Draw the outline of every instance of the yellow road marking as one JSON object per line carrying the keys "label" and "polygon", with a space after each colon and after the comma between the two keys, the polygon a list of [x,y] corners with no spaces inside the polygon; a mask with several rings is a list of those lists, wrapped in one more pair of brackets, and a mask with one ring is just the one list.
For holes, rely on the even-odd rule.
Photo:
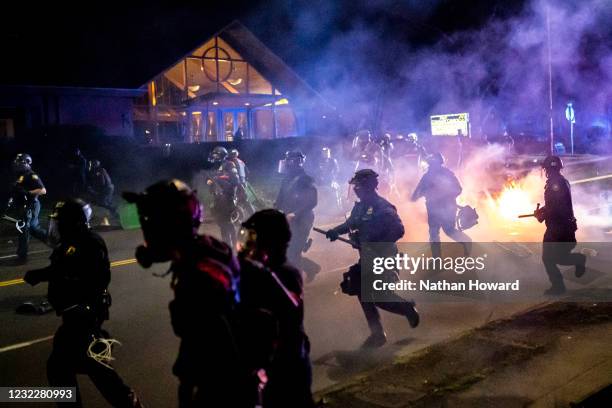
{"label": "yellow road marking", "polygon": [[0,287],[13,285],[22,283],[24,282],[22,278],[17,278],[19,279],[16,279],[5,281],[0,282]]}
{"label": "yellow road marking", "polygon": [[[135,258],[131,258],[133,259],[129,259],[116,261],[111,262],[111,267],[116,267],[128,265],[133,264],[137,262]],[[10,286],[24,283],[24,280],[21,278],[17,278],[19,279],[15,279],[6,281],[0,281],[0,287]]]}
{"label": "yellow road marking", "polygon": [[129,259],[111,262],[111,267],[115,267],[127,265],[136,263],[138,261],[134,258],[130,259]]}

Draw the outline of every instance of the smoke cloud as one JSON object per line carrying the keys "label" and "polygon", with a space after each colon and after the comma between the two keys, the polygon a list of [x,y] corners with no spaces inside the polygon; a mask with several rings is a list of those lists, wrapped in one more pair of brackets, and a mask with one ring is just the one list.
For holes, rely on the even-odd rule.
{"label": "smoke cloud", "polygon": [[[472,133],[477,136],[501,134],[504,129],[545,137],[548,131],[548,26],[550,26],[550,44],[553,80],[554,110],[556,132],[565,137],[568,125],[563,116],[566,103],[573,100],[577,115],[577,126],[583,133],[592,132],[594,126],[608,136],[612,111],[612,45],[611,39],[612,3],[605,0],[570,1],[566,0],[532,0],[515,12],[493,12],[481,26],[446,33],[430,22],[429,17],[437,13],[455,13],[458,27],[462,19],[470,19],[470,11],[447,1],[417,2],[372,1],[352,8],[341,2],[304,2],[295,0],[281,3],[270,20],[280,19],[292,34],[290,49],[283,51],[292,66],[344,115],[345,122],[351,131],[364,127],[410,131],[428,131],[428,119],[431,114],[470,112],[472,119]],[[257,24],[259,16],[253,16],[251,22]],[[285,48],[286,40],[275,46]],[[425,42],[414,41],[426,36]],[[266,6],[267,14],[273,7]]]}

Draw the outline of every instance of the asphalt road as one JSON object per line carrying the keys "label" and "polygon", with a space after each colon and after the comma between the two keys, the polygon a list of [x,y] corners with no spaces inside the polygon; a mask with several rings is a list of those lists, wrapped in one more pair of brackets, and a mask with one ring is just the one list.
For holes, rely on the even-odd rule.
{"label": "asphalt road", "polygon": [[[313,282],[308,283],[305,290],[306,316],[305,326],[312,343],[311,357],[314,369],[314,390],[318,390],[389,361],[398,355],[404,355],[453,336],[491,320],[510,315],[532,305],[527,304],[431,303],[419,305],[423,323],[417,328],[411,330],[405,318],[381,312],[390,343],[381,349],[367,354],[356,351],[369,333],[356,298],[345,296],[338,289],[341,273],[358,258],[356,251],[342,243],[328,243],[323,236],[313,233],[314,243],[307,256],[323,267]],[[122,342],[122,346],[115,349],[115,367],[124,379],[138,392],[149,407],[176,407],[176,380],[170,371],[177,352],[178,342],[171,329],[167,307],[172,295],[168,278],[154,277],[151,272],[163,273],[168,265],[157,265],[145,271],[137,263],[126,263],[112,268],[112,281],[110,289],[113,297],[110,320],[104,325],[115,338]],[[33,288],[26,284],[0,284],[0,386],[46,386],[45,364],[51,349],[50,337],[61,321],[52,313],[41,315],[18,315],[14,309],[24,301],[39,301],[45,298],[46,283]],[[112,261],[132,260],[134,249],[141,240],[140,230],[130,231],[110,231],[102,234],[108,245]],[[8,266],[10,249],[5,246],[0,254],[0,281],[5,282],[22,277],[26,269],[46,266],[48,254],[39,243],[32,248],[35,252],[26,266]],[[86,377],[80,376],[80,383],[86,407],[108,406]],[[203,231],[216,235],[218,231],[212,224],[206,224]],[[43,339],[29,346],[20,343]],[[21,344],[19,348],[9,347]]]}

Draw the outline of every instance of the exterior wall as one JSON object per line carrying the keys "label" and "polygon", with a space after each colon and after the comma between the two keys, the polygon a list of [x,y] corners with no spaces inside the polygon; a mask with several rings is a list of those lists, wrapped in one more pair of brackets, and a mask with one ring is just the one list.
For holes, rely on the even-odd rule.
{"label": "exterior wall", "polygon": [[0,89],[0,108],[11,111],[17,112],[15,120],[20,130],[34,129],[40,127],[62,125],[85,125],[96,126],[109,135],[118,136],[132,136],[134,131],[133,126],[133,111],[134,101],[141,91],[133,90],[108,90],[34,87],[9,87]]}
{"label": "exterior wall", "polygon": [[116,136],[133,136],[133,99],[124,97],[80,95],[63,95],[58,98],[59,110],[59,121],[61,124],[74,125],[92,125],[104,130],[106,134]]}

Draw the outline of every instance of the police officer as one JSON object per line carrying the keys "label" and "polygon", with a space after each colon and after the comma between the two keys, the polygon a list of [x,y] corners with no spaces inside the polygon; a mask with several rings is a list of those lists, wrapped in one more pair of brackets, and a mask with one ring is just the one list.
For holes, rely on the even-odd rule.
{"label": "police officer", "polygon": [[314,222],[314,210],[318,201],[317,189],[311,176],[307,174],[303,168],[306,156],[299,150],[287,151],[284,158],[279,163],[279,173],[284,175],[274,207],[286,214],[291,228],[292,237],[289,246],[287,256],[290,262],[299,268],[302,266],[302,253],[306,247],[308,238]]}
{"label": "police officer", "polygon": [[247,180],[248,173],[248,169],[245,162],[239,158],[239,151],[233,147],[228,153],[227,159],[233,163],[236,167],[238,174],[239,179],[239,183],[237,191],[237,196],[239,204],[245,210],[246,214],[250,215],[254,213],[255,209],[251,203],[248,199],[247,189],[248,187],[248,178]]}
{"label": "police officer", "polygon": [[542,259],[547,273],[552,286],[544,293],[548,295],[559,295],[564,293],[566,289],[564,283],[563,278],[557,265],[574,265],[576,278],[585,274],[586,255],[578,253],[571,253],[576,246],[576,236],[577,224],[573,209],[570,184],[560,172],[563,167],[561,159],[556,156],[547,156],[542,163],[547,179],[544,190],[544,196],[545,206],[536,210],[534,214],[538,221],[546,223],[546,229],[543,239],[543,250]]}
{"label": "police officer", "polygon": [[320,160],[318,165],[319,175],[319,181],[321,185],[328,186],[333,185],[338,182],[339,166],[337,161],[332,155],[331,148],[324,146],[321,150]]}
{"label": "police officer", "polygon": [[382,170],[386,173],[392,174],[394,167],[393,168],[392,154],[394,147],[390,133],[385,133],[382,137],[379,143],[381,148],[381,157],[382,161],[381,166]]}
{"label": "police officer", "polygon": [[239,175],[237,167],[235,163],[228,159],[228,150],[221,146],[217,146],[210,153],[208,160],[216,166],[215,173],[208,181],[213,198],[212,211],[220,230],[222,239],[233,248],[236,246],[236,223],[240,217],[238,205],[238,192],[240,185]]}
{"label": "police officer", "polygon": [[341,208],[342,202],[339,189],[340,187],[338,183],[339,168],[338,161],[332,155],[331,149],[326,146],[321,149],[320,159],[318,165],[318,183],[326,192],[332,196],[336,207]]}
{"label": "police officer", "polygon": [[72,195],[77,196],[86,191],[87,183],[87,161],[81,151],[77,146],[71,153],[68,162],[68,167],[71,180]]}
{"label": "police officer", "polygon": [[456,220],[457,208],[456,198],[462,193],[462,187],[453,172],[444,166],[444,157],[439,153],[435,153],[427,157],[428,170],[422,177],[412,195],[411,200],[415,201],[425,196],[429,230],[429,239],[431,247],[432,257],[441,257],[440,228],[444,231],[446,235],[463,245],[465,256],[469,255],[471,248],[471,237],[456,228]]}
{"label": "police officer", "polygon": [[[312,376],[309,356],[310,346],[303,324],[304,315],[303,284],[300,271],[286,262],[286,254],[291,236],[289,224],[284,214],[277,210],[267,209],[256,213],[242,224],[240,252],[241,276],[240,287],[241,307],[251,310],[264,310],[269,312],[274,319],[278,330],[273,342],[275,346],[265,348],[272,349],[270,360],[263,365],[268,380],[263,391],[263,406],[267,408],[282,408],[286,407],[307,408],[314,406],[311,391]],[[262,325],[249,336],[250,342],[257,333],[261,333]]]}
{"label": "police officer", "polygon": [[[384,256],[394,256],[398,251],[396,243],[404,234],[404,227],[393,205],[377,194],[378,174],[370,169],[364,169],[356,172],[350,182],[359,201],[354,206],[350,216],[345,223],[337,226],[326,233],[327,238],[334,242],[342,234],[349,233],[360,253],[361,258],[364,249],[360,243],[372,242],[383,243],[380,250],[385,252]],[[386,335],[382,326],[378,308],[406,317],[411,327],[415,327],[419,324],[420,318],[413,302],[406,301],[394,293],[388,294],[390,302],[373,302],[372,299],[364,298],[361,292],[361,262],[356,262],[345,275],[341,286],[344,293],[358,297],[370,329],[371,334],[363,344],[363,348],[380,347],[386,343]],[[393,272],[392,279],[398,279],[397,272]]]}
{"label": "police officer", "polygon": [[355,171],[362,169],[371,168],[377,169],[381,166],[382,156],[381,146],[373,141],[371,132],[367,130],[362,130],[357,132],[353,140],[352,149],[353,157],[356,162]]}
{"label": "police officer", "polygon": [[8,204],[8,210],[13,210],[17,212],[17,217],[25,222],[25,224],[18,238],[18,243],[17,254],[18,258],[17,262],[22,264],[27,261],[29,241],[31,235],[46,243],[47,241],[47,232],[39,225],[39,216],[41,205],[38,197],[46,194],[46,190],[42,181],[38,175],[31,170],[32,160],[30,154],[20,153],[16,157],[12,165],[13,171],[16,177],[11,190],[11,197]]}
{"label": "police officer", "polygon": [[[56,204],[51,217],[51,233],[57,236],[59,243],[50,258],[52,264],[42,269],[28,271],[23,279],[32,286],[44,281],[48,282],[48,300],[62,319],[62,324],[55,334],[52,351],[47,364],[47,374],[50,387],[77,387],[77,406],[81,407],[81,403],[76,376],[78,372],[87,374],[106,400],[114,407],[141,407],[140,403],[133,390],[125,384],[115,370],[105,361],[96,358],[88,350],[96,351],[102,343],[98,339],[109,338],[108,333],[102,329],[103,322],[109,318],[110,296],[107,289],[110,282],[110,266],[106,244],[100,236],[89,229],[89,220],[91,216],[91,207],[80,199],[70,199]],[[74,403],[67,403],[66,406],[75,406]]]}
{"label": "police officer", "polygon": [[106,169],[102,166],[100,161],[96,159],[91,161],[88,170],[88,191],[92,197],[94,202],[102,207],[106,208],[115,216],[117,215],[116,208],[113,204],[114,185]]}
{"label": "police officer", "polygon": [[169,271],[172,275],[171,287],[174,292],[174,298],[169,305],[171,321],[174,332],[181,340],[178,356],[172,371],[179,379],[179,407],[248,407],[247,374],[239,358],[233,323],[233,315],[237,300],[237,287],[239,271],[238,261],[227,244],[210,236],[197,234],[202,220],[202,207],[195,194],[184,182],[175,179],[158,182],[148,187],[144,193],[124,193],[123,198],[137,205],[145,243],[136,249],[136,258],[143,267],[148,268],[154,263],[171,262]]}

